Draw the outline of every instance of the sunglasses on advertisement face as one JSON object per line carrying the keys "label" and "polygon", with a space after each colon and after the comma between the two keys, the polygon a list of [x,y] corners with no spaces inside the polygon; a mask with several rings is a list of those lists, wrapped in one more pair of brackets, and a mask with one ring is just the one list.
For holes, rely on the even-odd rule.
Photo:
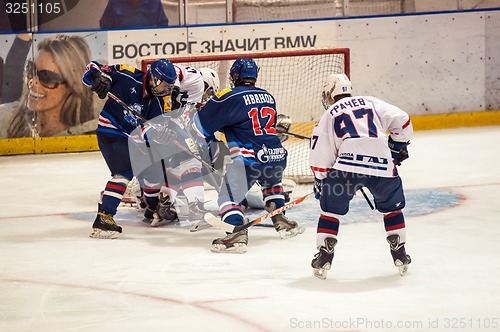
{"label": "sunglasses on advertisement face", "polygon": [[46,70],[37,70],[34,61],[27,61],[25,71],[27,79],[30,80],[37,76],[39,81],[42,86],[48,89],[53,89],[57,88],[60,84],[64,84],[65,80],[56,73],[52,71]]}

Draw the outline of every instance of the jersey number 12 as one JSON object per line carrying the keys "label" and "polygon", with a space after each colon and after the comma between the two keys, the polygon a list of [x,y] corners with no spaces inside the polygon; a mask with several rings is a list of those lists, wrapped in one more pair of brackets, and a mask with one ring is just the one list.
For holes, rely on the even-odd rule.
{"label": "jersey number 12", "polygon": [[[276,130],[272,127],[275,122],[276,111],[272,108],[267,106],[260,109],[253,107],[248,113],[249,116],[252,122],[254,134],[257,136],[263,135],[263,133],[270,135],[276,135]],[[267,121],[263,127],[263,129],[261,125],[261,121],[266,121],[267,117]]]}

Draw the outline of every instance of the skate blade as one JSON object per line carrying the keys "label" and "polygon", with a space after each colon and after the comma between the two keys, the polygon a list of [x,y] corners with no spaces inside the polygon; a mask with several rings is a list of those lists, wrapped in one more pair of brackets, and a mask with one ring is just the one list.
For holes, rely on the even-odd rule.
{"label": "skate blade", "polygon": [[102,230],[97,228],[93,228],[93,230],[89,237],[99,239],[115,239],[119,237],[120,233],[116,231],[110,231]]}
{"label": "skate blade", "polygon": [[402,276],[406,274],[408,270],[408,264],[403,264],[400,260],[396,260],[395,265],[398,267],[399,273]]}
{"label": "skate blade", "polygon": [[154,227],[158,227],[161,226],[175,223],[174,221],[161,219],[153,219],[151,222],[150,226]]}
{"label": "skate blade", "polygon": [[[321,268],[317,269],[318,268],[313,268],[313,272],[314,276],[320,279],[325,280],[327,277],[327,275],[329,267],[328,265],[328,269]],[[325,266],[326,268],[326,265]]]}
{"label": "skate blade", "polygon": [[222,244],[215,244],[211,249],[212,252],[217,253],[234,253],[241,254],[246,252],[247,250],[247,245],[243,243],[238,243],[240,244],[236,244],[232,247],[226,248],[226,246]]}
{"label": "skate blade", "polygon": [[202,230],[207,229],[212,227],[213,226],[205,222],[198,221],[193,223],[190,229],[190,232],[196,232]]}
{"label": "skate blade", "polygon": [[320,268],[313,268],[313,274],[318,278],[322,279],[326,279],[328,271],[331,267],[331,263],[327,262]]}
{"label": "skate blade", "polygon": [[305,229],[304,227],[298,227],[288,230],[282,230],[278,232],[280,236],[281,239],[285,239],[292,238],[300,234],[304,233]]}

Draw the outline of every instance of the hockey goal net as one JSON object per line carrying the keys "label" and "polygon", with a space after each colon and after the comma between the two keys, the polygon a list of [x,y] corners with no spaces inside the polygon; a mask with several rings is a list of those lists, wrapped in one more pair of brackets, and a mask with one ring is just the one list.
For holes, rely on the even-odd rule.
{"label": "hockey goal net", "polygon": [[[348,48],[319,48],[321,49],[293,50],[280,50],[263,52],[210,54],[176,55],[170,55],[166,56],[170,61],[197,68],[209,67],[213,69],[219,74],[221,90],[229,86],[229,70],[234,60],[240,57],[254,59],[260,68],[257,86],[266,89],[275,97],[278,114],[285,114],[291,117],[292,123],[291,132],[309,138],[313,128],[324,112],[321,100],[323,83],[327,76],[333,73],[344,73],[349,76],[350,53]],[[299,182],[312,182],[312,174],[308,164],[309,154],[309,140],[291,137],[282,144],[289,152],[288,163],[284,177]],[[143,71],[147,71],[147,66],[161,57],[143,58],[138,60],[140,66]]]}

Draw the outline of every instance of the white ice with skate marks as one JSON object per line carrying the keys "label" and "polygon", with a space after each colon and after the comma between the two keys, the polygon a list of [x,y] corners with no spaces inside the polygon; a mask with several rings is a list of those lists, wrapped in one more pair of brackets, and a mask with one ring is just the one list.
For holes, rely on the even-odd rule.
{"label": "white ice with skate marks", "polygon": [[[406,202],[406,206],[403,211],[406,218],[440,212],[445,209],[456,206],[466,198],[447,189],[419,189],[405,191]],[[351,202],[348,214],[342,217],[341,221],[342,225],[355,223],[378,222],[382,222],[382,216],[377,210],[371,210],[368,204],[362,194],[358,192]],[[320,211],[319,201],[311,196],[298,205],[287,210],[286,215],[288,218],[298,222],[300,226],[307,227],[316,227]],[[141,224],[148,227],[148,224],[141,222],[143,215],[143,211],[134,207],[128,207],[122,204],[115,218],[116,222],[121,225]],[[246,209],[245,216],[252,220],[257,218],[267,213],[265,210],[257,209]],[[179,223],[163,225],[163,227],[191,228],[192,222],[187,218],[181,218]],[[95,212],[71,214],[67,216],[84,220],[88,220],[92,218]],[[206,203],[206,208],[215,212],[217,209],[216,199],[212,199]],[[272,223],[269,219],[251,227],[272,227]],[[368,190],[364,189],[372,203],[373,205],[373,200]],[[308,187],[305,185],[300,185],[301,192]],[[215,193],[211,191],[209,197],[214,197]]]}
{"label": "white ice with skate marks", "polygon": [[[407,252],[413,258],[407,274],[402,278],[393,264],[380,215],[369,209],[362,196],[358,194],[340,229],[332,267],[325,281],[313,276],[310,264],[316,250],[315,224],[318,213],[306,212],[295,217],[312,223],[305,233],[283,241],[272,228],[250,227],[248,250],[244,255],[213,254],[210,250],[212,240],[225,234],[213,228],[191,234],[187,229],[169,227],[154,228],[143,224],[138,211],[122,211],[124,232],[117,240],[96,240],[89,237],[97,206],[98,193],[109,178],[109,172],[99,152],[87,153],[1,157],[0,226],[0,331],[40,332],[65,331],[91,332],[112,331],[236,331],[243,332],[322,331],[401,332],[498,331],[500,303],[500,232],[498,195],[500,191],[500,156],[491,145],[500,141],[500,127],[417,132],[410,146],[410,157],[400,169],[407,195],[406,219],[407,233]],[[449,193],[467,197],[452,208],[443,208],[437,201],[455,201]],[[295,189],[294,197],[300,197],[311,191],[310,185]],[[317,207],[318,203],[312,199],[307,201],[303,211]],[[410,215],[413,208],[431,213]],[[299,206],[288,211],[301,212]]]}

